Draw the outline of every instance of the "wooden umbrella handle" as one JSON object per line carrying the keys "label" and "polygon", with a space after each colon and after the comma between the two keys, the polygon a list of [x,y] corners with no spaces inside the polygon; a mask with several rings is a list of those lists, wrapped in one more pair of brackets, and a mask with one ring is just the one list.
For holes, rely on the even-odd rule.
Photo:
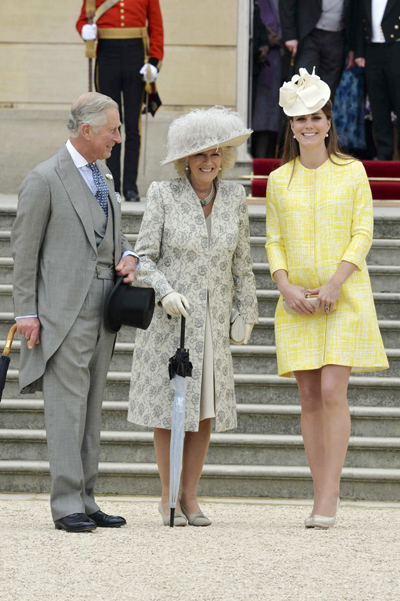
{"label": "wooden umbrella handle", "polygon": [[10,330],[7,336],[6,344],[3,353],[4,356],[8,356],[11,348],[15,333],[17,329],[17,324],[15,323]]}

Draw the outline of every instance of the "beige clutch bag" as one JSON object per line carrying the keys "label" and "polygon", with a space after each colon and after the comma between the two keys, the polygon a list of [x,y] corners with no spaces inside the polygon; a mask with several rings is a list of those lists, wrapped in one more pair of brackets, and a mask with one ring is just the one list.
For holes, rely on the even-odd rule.
{"label": "beige clutch bag", "polygon": [[[306,294],[305,296],[308,302],[315,308],[318,295]],[[295,315],[299,315],[298,313],[287,305],[285,301],[283,301],[283,306],[285,310],[288,314]],[[331,313],[335,310],[335,306],[330,312]]]}
{"label": "beige clutch bag", "polygon": [[242,344],[245,337],[245,323],[243,317],[239,312],[235,304],[233,304],[232,311],[230,321],[230,343],[239,345]]}

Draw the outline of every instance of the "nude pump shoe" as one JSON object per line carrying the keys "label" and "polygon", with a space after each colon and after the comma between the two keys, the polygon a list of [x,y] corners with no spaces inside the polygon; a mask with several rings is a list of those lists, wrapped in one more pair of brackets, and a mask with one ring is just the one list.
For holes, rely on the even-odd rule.
{"label": "nude pump shoe", "polygon": [[203,527],[211,525],[213,523],[202,513],[204,512],[200,511],[196,513],[189,514],[181,504],[181,509],[184,515],[187,519],[189,525]]}
{"label": "nude pump shoe", "polygon": [[[175,511],[174,518],[174,527],[182,526],[187,526],[187,521],[184,515],[180,512]],[[169,526],[170,522],[170,516],[166,514],[165,513],[163,507],[162,502],[160,502],[158,508],[158,510],[162,518],[164,527],[165,526]]]}
{"label": "nude pump shoe", "polygon": [[305,520],[305,528],[313,528],[328,529],[333,527],[335,523],[337,511],[339,507],[340,503],[340,497],[337,501],[337,506],[335,516],[331,517],[327,517],[318,515],[311,516]]}

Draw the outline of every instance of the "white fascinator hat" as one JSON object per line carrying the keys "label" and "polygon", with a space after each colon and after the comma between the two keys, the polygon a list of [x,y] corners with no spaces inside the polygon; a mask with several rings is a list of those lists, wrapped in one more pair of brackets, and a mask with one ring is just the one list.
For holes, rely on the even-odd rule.
{"label": "white fascinator hat", "polygon": [[239,114],[221,106],[215,106],[207,110],[196,109],[174,120],[169,127],[167,142],[167,157],[159,164],[164,165],[189,156],[216,148],[231,147],[238,147],[248,139],[253,130],[247,128]]}
{"label": "white fascinator hat", "polygon": [[321,80],[319,76],[315,75],[315,66],[311,75],[305,68],[300,68],[299,75],[294,75],[290,82],[285,82],[280,89],[279,104],[282,107],[285,114],[291,117],[293,116],[308,115],[318,111],[324,106],[329,99],[331,94],[329,86]]}

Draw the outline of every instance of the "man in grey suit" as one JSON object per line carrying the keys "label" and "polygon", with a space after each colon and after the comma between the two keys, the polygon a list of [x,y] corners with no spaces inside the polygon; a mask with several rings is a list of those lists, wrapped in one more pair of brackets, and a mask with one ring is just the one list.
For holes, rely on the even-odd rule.
{"label": "man in grey suit", "polygon": [[18,330],[28,341],[21,349],[20,386],[22,394],[43,390],[45,417],[51,477],[51,509],[56,528],[76,532],[93,530],[97,527],[118,527],[126,523],[124,518],[107,515],[100,510],[94,499],[94,488],[97,476],[99,459],[102,397],[116,336],[105,329],[103,321],[103,307],[113,287],[116,273],[124,276],[124,282],[131,283],[135,277],[138,258],[121,232],[121,215],[120,198],[116,195],[110,171],[101,161],[110,157],[113,146],[121,142],[119,131],[120,119],[117,104],[107,96],[95,93],[82,95],[72,106],[68,127],[71,137],[56,154],[29,173],[20,187],[17,215],[12,231],[11,242],[14,261],[14,279],[13,298]]}

